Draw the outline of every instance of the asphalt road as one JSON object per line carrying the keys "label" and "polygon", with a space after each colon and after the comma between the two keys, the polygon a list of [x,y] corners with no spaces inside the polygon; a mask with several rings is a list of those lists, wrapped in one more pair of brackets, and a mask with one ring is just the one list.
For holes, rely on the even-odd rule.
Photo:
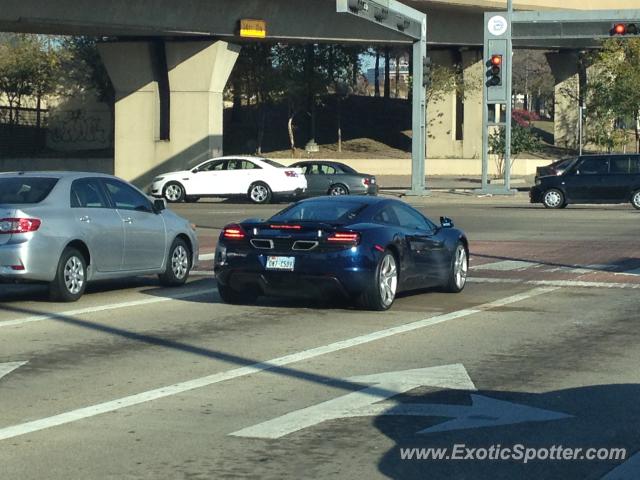
{"label": "asphalt road", "polygon": [[[221,226],[248,217],[267,217],[285,205],[258,206],[216,201],[173,207],[198,225],[204,258],[189,284],[177,289],[160,288],[153,277],[97,284],[76,304],[49,304],[41,287],[0,285],[0,479],[64,479],[399,478],[537,479],[640,478],[639,387],[640,336],[639,329],[640,247],[637,239],[640,214],[629,206],[575,207],[553,212],[528,205],[526,197],[486,198],[451,193],[412,201],[435,220],[445,214],[469,234],[472,254],[471,279],[463,294],[428,292],[400,297],[389,312],[373,313],[333,304],[327,299],[313,303],[265,299],[255,306],[231,306],[220,303],[208,259]],[[444,459],[401,459],[412,448],[445,448]],[[515,455],[520,445],[541,459],[480,459],[489,451]],[[589,449],[625,448],[626,459],[602,459],[611,452],[600,450],[601,460],[580,458]],[[549,449],[580,448],[574,460],[549,459]],[[452,459],[454,447],[464,458]]]}

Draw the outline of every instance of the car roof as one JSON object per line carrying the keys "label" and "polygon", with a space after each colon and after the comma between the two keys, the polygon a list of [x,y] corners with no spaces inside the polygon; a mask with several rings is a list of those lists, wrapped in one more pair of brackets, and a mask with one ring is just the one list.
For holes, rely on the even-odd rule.
{"label": "car roof", "polygon": [[15,177],[19,176],[31,178],[37,177],[44,178],[71,179],[90,177],[98,177],[120,179],[112,175],[102,173],[92,172],[66,171],[17,171],[15,172],[0,172],[0,178],[5,177]]}
{"label": "car roof", "polygon": [[343,196],[330,196],[314,197],[302,200],[297,203],[315,202],[326,203],[324,202],[349,203],[353,203],[355,202],[369,205],[382,204],[388,202],[395,202],[404,203],[398,201],[398,200],[375,196],[357,195],[347,195]]}

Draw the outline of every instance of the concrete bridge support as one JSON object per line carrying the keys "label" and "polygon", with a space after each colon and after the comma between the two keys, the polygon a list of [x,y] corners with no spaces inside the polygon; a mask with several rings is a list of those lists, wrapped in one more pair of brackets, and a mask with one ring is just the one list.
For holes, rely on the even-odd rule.
{"label": "concrete bridge support", "polygon": [[100,45],[100,52],[116,91],[115,122],[115,174],[144,188],[157,174],[178,169],[185,169],[208,158],[222,154],[223,128],[223,91],[241,47],[222,41],[167,41],[160,39],[153,41],[138,41],[105,43]]}
{"label": "concrete bridge support", "polygon": [[579,119],[580,79],[583,72],[578,51],[547,54],[547,58],[556,82],[555,89],[555,100],[554,109],[555,113],[554,130],[555,145],[564,148],[577,149],[579,140],[578,123]]}

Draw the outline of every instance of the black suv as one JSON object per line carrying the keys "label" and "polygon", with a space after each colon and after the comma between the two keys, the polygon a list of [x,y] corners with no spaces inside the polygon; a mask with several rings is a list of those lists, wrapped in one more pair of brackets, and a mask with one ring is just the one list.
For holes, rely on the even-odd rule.
{"label": "black suv", "polygon": [[608,155],[591,155],[576,157],[562,174],[536,178],[536,184],[530,191],[530,203],[541,203],[548,208],[564,208],[570,203],[623,203],[630,202],[636,209],[640,209],[640,155],[632,154],[612,154]]}

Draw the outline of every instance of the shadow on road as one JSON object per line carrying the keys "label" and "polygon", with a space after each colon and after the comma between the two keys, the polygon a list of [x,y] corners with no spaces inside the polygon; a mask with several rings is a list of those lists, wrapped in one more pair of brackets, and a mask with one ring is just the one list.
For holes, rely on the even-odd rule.
{"label": "shadow on road", "polygon": [[[450,390],[411,396],[406,394],[402,400],[404,404],[445,405],[461,416],[452,422],[452,417],[424,416],[392,416],[383,414],[375,418],[374,423],[378,430],[393,441],[395,445],[383,455],[379,463],[379,471],[389,478],[406,480],[441,479],[505,480],[522,479],[599,479],[629,459],[640,448],[640,437],[635,419],[640,418],[640,404],[634,400],[640,395],[640,385],[634,384],[602,385],[540,393],[489,391],[467,392]],[[583,454],[590,448],[601,449],[626,448],[626,459],[565,460],[533,459],[527,462],[515,459],[446,459],[415,459],[401,459],[402,449],[443,448],[449,457],[456,444],[463,457],[469,452],[463,447],[476,449],[479,456],[494,445],[494,456],[498,450],[513,449],[515,445],[536,449],[551,449],[554,445],[566,448],[582,448]],[[500,418],[511,415],[510,404],[570,415],[563,418],[498,425]],[[640,478],[640,461],[635,461],[635,468],[627,463],[628,475],[614,477],[622,479]],[[471,393],[489,399],[484,407],[472,408]],[[482,423],[488,426],[472,428],[455,428]],[[422,430],[431,428],[438,431],[418,433]],[[527,418],[527,413],[523,410],[520,418]]]}

